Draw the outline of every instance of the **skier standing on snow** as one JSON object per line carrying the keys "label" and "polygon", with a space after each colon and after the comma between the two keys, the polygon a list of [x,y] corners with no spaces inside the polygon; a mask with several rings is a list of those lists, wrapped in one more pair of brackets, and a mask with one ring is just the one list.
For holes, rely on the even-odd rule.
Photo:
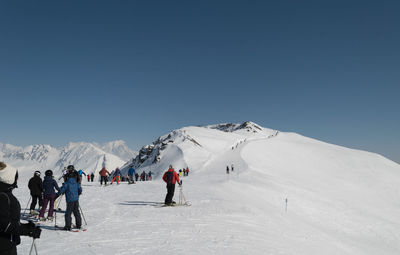
{"label": "skier standing on snow", "polygon": [[231,168],[231,172],[235,171],[234,170],[234,165],[232,163]]}
{"label": "skier standing on snow", "polygon": [[111,175],[110,174],[104,166],[101,171],[99,173],[101,177],[100,182],[101,186],[103,182],[103,180],[106,187],[107,185],[107,179],[108,181],[107,175]]}
{"label": "skier standing on snow", "polygon": [[94,180],[94,173],[92,172],[90,176],[90,179],[92,183]]}
{"label": "skier standing on snow", "polygon": [[81,175],[83,175],[87,176],[85,172],[81,169],[78,171],[79,177],[79,184],[81,184],[82,178],[83,176]]}
{"label": "skier standing on snow", "polygon": [[43,188],[42,180],[40,177],[40,171],[35,171],[34,175],[29,181],[28,186],[30,190],[30,193],[32,197],[32,201],[30,207],[30,214],[33,215],[38,214],[35,212],[35,208],[38,200],[39,200],[39,210],[40,210],[43,204],[43,200],[42,196]]}
{"label": "skier standing on snow", "polygon": [[131,166],[128,171],[128,182],[129,184],[134,183],[135,183],[134,178],[134,177],[136,173],[134,168],[132,167],[134,166]]}
{"label": "skier standing on snow", "polygon": [[68,172],[67,168],[65,166],[62,172],[62,176],[57,180],[59,180],[63,178],[64,182],[66,181],[66,176]]}
{"label": "skier standing on snow", "polygon": [[148,175],[149,177],[150,182],[152,179],[152,173],[153,172],[149,171]]}
{"label": "skier standing on snow", "polygon": [[226,173],[229,174],[229,166],[227,166],[226,169]]}
{"label": "skier standing on snow", "polygon": [[186,176],[190,175],[189,174],[189,168],[187,166],[186,171]]}
{"label": "skier standing on snow", "polygon": [[60,189],[57,183],[53,178],[53,174],[52,170],[47,170],[45,173],[44,182],[43,180],[44,196],[44,202],[39,215],[39,219],[43,221],[45,220],[44,215],[48,204],[50,201],[50,205],[47,219],[51,221],[53,219],[54,205],[56,194],[55,190],[59,191]]}
{"label": "skier standing on snow", "polygon": [[119,168],[120,167],[117,167],[114,172],[113,178],[111,182],[111,185],[116,179],[117,183],[118,185],[120,181],[120,176],[121,172]]}
{"label": "skier standing on snow", "polygon": [[74,176],[77,183],[81,183],[81,179],[79,174],[78,172],[73,165],[69,165],[67,168],[68,171],[67,180],[71,175]]}
{"label": "skier standing on snow", "polygon": [[165,205],[169,205],[168,206],[175,204],[176,202],[172,200],[174,195],[176,181],[180,185],[181,185],[180,178],[179,180],[179,175],[175,171],[172,166],[173,165],[170,165],[168,171],[165,172],[163,176],[163,180],[167,183],[166,189],[167,187],[167,194],[165,200]]}
{"label": "skier standing on snow", "polygon": [[63,183],[63,184],[56,196],[57,197],[65,193],[66,201],[67,206],[65,214],[65,225],[64,230],[71,230],[72,221],[71,216],[72,212],[74,215],[77,229],[80,229],[82,222],[79,209],[79,196],[82,192],[82,187],[76,182],[77,174],[78,173],[72,172],[68,174],[67,182]]}
{"label": "skier standing on snow", "polygon": [[29,236],[35,238],[40,238],[41,231],[40,227],[37,227],[31,222],[25,224],[21,224],[20,221],[21,207],[19,202],[16,197],[12,193],[13,189],[17,187],[18,173],[16,169],[6,165],[4,162],[0,162],[0,238],[0,254],[9,255],[16,255],[17,251],[16,246],[20,244],[21,240],[20,236]]}
{"label": "skier standing on snow", "polygon": [[90,182],[90,179],[91,177],[88,173],[87,177],[87,181]]}
{"label": "skier standing on snow", "polygon": [[139,174],[137,173],[135,173],[135,179],[137,183],[139,179]]}

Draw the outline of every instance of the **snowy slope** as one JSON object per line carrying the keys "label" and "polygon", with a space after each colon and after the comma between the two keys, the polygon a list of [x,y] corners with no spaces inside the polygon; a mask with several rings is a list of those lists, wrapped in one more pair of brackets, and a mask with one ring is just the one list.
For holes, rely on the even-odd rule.
{"label": "snowy slope", "polygon": [[277,135],[279,131],[263,128],[252,122],[246,122],[242,124],[234,124],[230,123],[197,127],[193,126],[175,130],[167,134],[160,137],[151,144],[143,147],[139,152],[138,156],[127,162],[121,170],[125,173],[130,165],[139,171],[153,171],[157,177],[171,164],[177,169],[189,167],[192,170],[196,171],[200,169],[218,155],[220,151],[229,148],[234,149],[240,144],[248,140],[262,138],[270,138]]}
{"label": "snowy slope", "polygon": [[[294,254],[299,255],[321,254],[350,255],[400,254],[400,205],[398,198],[400,194],[400,165],[376,154],[332,145],[292,133],[286,133],[262,128],[255,132],[254,126],[249,132],[246,128],[224,128],[220,125],[199,127],[189,127],[174,131],[153,143],[153,149],[145,158],[143,152],[141,166],[161,172],[169,162],[173,162],[177,169],[187,164],[192,170],[189,176],[183,178],[184,195],[193,205],[189,207],[159,207],[156,202],[163,201],[165,194],[165,184],[159,180],[131,185],[124,184],[101,187],[96,183],[84,183],[81,205],[89,225],[87,232],[75,233],[55,231],[50,223],[45,224],[41,239],[37,241],[39,254]],[[24,207],[29,198],[25,180],[21,180],[20,187],[15,193]],[[26,254],[30,247],[30,240],[24,237],[18,252]],[[225,173],[226,165],[235,165],[235,170],[228,175]],[[180,196],[178,187],[175,193],[175,201]],[[63,224],[62,214],[58,219]]]}

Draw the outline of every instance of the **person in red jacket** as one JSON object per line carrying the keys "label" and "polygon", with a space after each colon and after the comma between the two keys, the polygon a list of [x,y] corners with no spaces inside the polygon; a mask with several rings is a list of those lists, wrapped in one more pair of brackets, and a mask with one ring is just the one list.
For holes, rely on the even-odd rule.
{"label": "person in red jacket", "polygon": [[107,174],[110,175],[110,174],[104,166],[101,171],[99,173],[101,177],[100,183],[102,186],[103,180],[105,184],[106,187],[107,183],[107,178],[108,180]]}
{"label": "person in red jacket", "polygon": [[165,172],[163,176],[163,180],[167,183],[167,194],[165,200],[165,205],[169,205],[168,206],[175,204],[176,203],[172,200],[174,195],[176,181],[179,185],[181,185],[180,178],[179,180],[179,175],[175,171],[172,166],[173,165],[170,165],[168,171]]}

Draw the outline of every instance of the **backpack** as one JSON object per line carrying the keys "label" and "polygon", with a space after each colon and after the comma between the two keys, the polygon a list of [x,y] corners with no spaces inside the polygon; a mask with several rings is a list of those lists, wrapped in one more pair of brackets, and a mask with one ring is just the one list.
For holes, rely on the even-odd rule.
{"label": "backpack", "polygon": [[172,184],[173,180],[173,173],[175,172],[171,171],[168,171],[166,174],[166,180],[167,184]]}

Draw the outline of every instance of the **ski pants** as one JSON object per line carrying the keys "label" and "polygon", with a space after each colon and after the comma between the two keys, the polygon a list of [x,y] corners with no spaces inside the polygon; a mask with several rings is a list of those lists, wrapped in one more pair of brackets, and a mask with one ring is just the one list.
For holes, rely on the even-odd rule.
{"label": "ski pants", "polygon": [[52,217],[53,216],[54,208],[55,194],[51,195],[46,195],[44,196],[44,200],[42,208],[40,212],[39,217],[44,217],[45,212],[48,204],[50,202],[49,212],[48,213],[48,217]]}
{"label": "ski pants", "polygon": [[101,178],[100,182],[102,186],[104,180],[105,185],[107,185],[107,178],[108,180],[107,176],[101,176]]}
{"label": "ski pants", "polygon": [[116,176],[112,179],[111,184],[116,180],[117,182],[117,184],[119,184],[120,178],[119,176]]}
{"label": "ski pants", "polygon": [[36,206],[38,199],[39,201],[39,207],[42,207],[43,203],[43,199],[42,195],[31,195],[32,197],[32,201],[30,206],[30,210],[34,210]]}
{"label": "ski pants", "polygon": [[175,188],[175,184],[167,184],[167,194],[165,200],[165,204],[169,204],[173,202],[172,201],[174,194]]}
{"label": "ski pants", "polygon": [[71,216],[72,212],[74,214],[76,225],[77,228],[81,227],[82,223],[81,217],[79,209],[79,201],[75,201],[73,202],[67,202],[67,208],[65,214],[65,227],[71,228],[72,221]]}
{"label": "ski pants", "polygon": [[128,175],[128,179],[129,183],[135,183],[135,181],[133,175]]}

